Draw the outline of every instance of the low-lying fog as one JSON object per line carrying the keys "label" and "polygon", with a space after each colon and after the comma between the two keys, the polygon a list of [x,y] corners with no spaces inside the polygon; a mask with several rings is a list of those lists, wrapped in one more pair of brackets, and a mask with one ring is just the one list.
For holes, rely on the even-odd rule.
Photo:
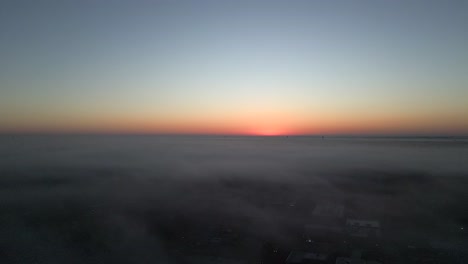
{"label": "low-lying fog", "polygon": [[[290,241],[294,235],[289,227],[302,225],[308,221],[316,203],[332,201],[344,205],[347,216],[381,221],[383,235],[399,241],[425,240],[434,244],[450,246],[462,228],[468,229],[468,143],[467,139],[366,138],[268,137],[108,136],[2,136],[0,142],[0,263],[177,263],[175,256],[184,246],[172,237],[211,229],[221,225],[231,226],[247,236],[237,258],[255,259],[258,250],[257,241]],[[299,208],[292,211],[279,209],[282,205]]]}

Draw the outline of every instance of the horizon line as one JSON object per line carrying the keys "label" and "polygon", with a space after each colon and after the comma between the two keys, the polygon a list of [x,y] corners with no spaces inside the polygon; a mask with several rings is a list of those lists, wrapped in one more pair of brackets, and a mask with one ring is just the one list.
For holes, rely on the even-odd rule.
{"label": "horizon line", "polygon": [[357,138],[361,137],[378,138],[386,138],[390,137],[401,138],[468,138],[468,134],[429,133],[326,133],[322,134],[316,133],[306,134],[308,133],[300,134],[284,134],[266,135],[242,133],[169,133],[147,132],[67,132],[7,132],[0,131],[0,136],[209,136],[232,137],[311,137],[315,137],[319,138],[326,137],[353,137]]}

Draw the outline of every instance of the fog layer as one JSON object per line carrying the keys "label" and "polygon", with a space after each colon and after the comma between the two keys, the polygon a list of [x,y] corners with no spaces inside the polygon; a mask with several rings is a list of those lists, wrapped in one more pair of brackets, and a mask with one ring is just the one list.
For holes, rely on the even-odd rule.
{"label": "fog layer", "polygon": [[[315,204],[331,201],[344,205],[348,216],[380,220],[387,236],[399,241],[426,240],[435,245],[453,246],[459,235],[456,231],[468,226],[467,196],[468,178],[468,142],[462,139],[370,138],[258,137],[146,136],[2,136],[0,142],[0,263],[177,263],[187,262],[177,256],[191,254],[180,240],[184,233],[189,237],[198,233],[208,233],[220,226],[227,226],[246,236],[232,254],[234,258],[244,263],[257,258],[261,242],[268,240],[288,242],[296,235],[290,227],[301,226],[308,221]],[[281,205],[296,206],[294,211],[279,209]]]}

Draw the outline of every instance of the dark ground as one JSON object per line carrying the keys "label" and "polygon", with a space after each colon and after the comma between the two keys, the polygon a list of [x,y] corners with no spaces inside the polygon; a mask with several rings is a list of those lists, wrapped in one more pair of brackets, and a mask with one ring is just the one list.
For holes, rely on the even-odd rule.
{"label": "dark ground", "polygon": [[[343,224],[347,218],[378,220],[381,225],[382,236],[375,240],[356,241],[351,245],[343,245],[342,240],[355,241],[343,232],[325,241],[334,248],[333,256],[350,254],[354,249],[366,249],[367,254],[385,263],[397,260],[411,259],[413,247],[428,250],[442,259],[441,254],[447,254],[453,263],[466,263],[464,249],[468,247],[468,196],[467,143],[447,141],[380,141],[364,140],[324,142],[316,139],[280,139],[156,138],[154,142],[147,138],[109,138],[102,140],[77,138],[3,139],[4,147],[0,154],[3,158],[0,165],[0,263],[283,263],[291,250],[304,249],[304,225],[318,220],[312,213],[317,204],[328,202],[345,206],[344,215],[333,220]],[[379,249],[369,249],[374,242],[379,243]]]}

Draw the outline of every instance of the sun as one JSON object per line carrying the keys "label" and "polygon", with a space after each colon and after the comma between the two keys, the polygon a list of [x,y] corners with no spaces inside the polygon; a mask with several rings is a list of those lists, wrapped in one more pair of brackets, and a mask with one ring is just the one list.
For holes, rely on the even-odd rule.
{"label": "sun", "polygon": [[256,129],[253,131],[252,132],[253,135],[264,136],[277,136],[284,135],[284,131],[280,130],[282,129],[274,128],[258,128],[260,129]]}

